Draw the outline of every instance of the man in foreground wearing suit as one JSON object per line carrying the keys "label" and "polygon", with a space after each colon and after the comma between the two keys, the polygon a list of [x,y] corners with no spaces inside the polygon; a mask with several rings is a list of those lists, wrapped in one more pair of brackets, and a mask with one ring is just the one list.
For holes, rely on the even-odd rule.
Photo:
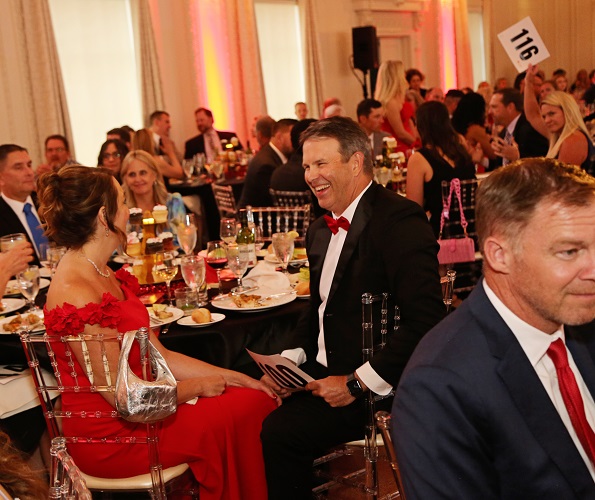
{"label": "man in foreground wearing suit", "polygon": [[[365,421],[364,393],[369,390],[386,396],[396,385],[410,355],[421,337],[444,316],[439,282],[436,241],[423,211],[418,205],[384,188],[373,181],[371,152],[368,138],[358,125],[349,118],[335,117],[314,123],[302,134],[303,160],[306,181],[317,197],[321,206],[333,214],[318,219],[310,226],[307,236],[307,249],[310,266],[310,308],[297,327],[289,349],[281,354],[295,362],[315,379],[303,391],[290,395],[266,376],[262,379],[285,399],[280,407],[268,416],[263,425],[262,438],[270,500],[311,498],[313,459],[332,446],[363,437]],[[375,355],[371,362],[362,365],[361,295],[366,292],[376,293],[389,292],[401,311],[400,331],[389,337],[386,347]]]}
{"label": "man in foreground wearing suit", "polygon": [[212,111],[203,107],[198,107],[195,112],[195,117],[197,128],[200,134],[186,141],[185,146],[184,159],[190,159],[199,153],[205,153],[207,163],[211,163],[216,157],[218,152],[223,150],[222,140],[224,140],[228,143],[234,138],[238,141],[233,150],[239,150],[243,149],[239,141],[235,132],[219,131],[214,129],[214,119]]}
{"label": "man in foreground wearing suit", "polygon": [[476,217],[477,232],[484,259],[484,279],[456,311],[425,336],[416,349],[398,386],[393,408],[393,433],[407,500],[447,498],[458,499],[595,499],[595,434],[595,402],[594,324],[595,312],[595,179],[576,167],[548,159],[529,158],[499,169],[481,183],[477,194]]}
{"label": "man in foreground wearing suit", "polygon": [[26,149],[14,144],[0,145],[0,188],[1,192],[0,201],[0,236],[16,233],[24,233],[35,250],[32,263],[39,266],[40,245],[48,242],[40,227],[40,223],[32,196],[35,189],[35,174],[32,167],[32,162]]}
{"label": "man in foreground wearing suit", "polygon": [[537,132],[529,123],[523,111],[523,95],[517,90],[510,88],[495,91],[489,103],[489,112],[493,119],[495,125],[504,127],[499,136],[494,139],[491,145],[498,158],[490,161],[490,170],[522,158],[546,156],[549,147],[547,139]]}

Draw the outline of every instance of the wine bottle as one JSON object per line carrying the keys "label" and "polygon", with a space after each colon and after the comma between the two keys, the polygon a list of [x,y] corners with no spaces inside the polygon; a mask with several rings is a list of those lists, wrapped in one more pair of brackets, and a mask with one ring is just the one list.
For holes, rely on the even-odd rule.
{"label": "wine bottle", "polygon": [[239,219],[241,227],[238,231],[236,238],[237,245],[248,245],[250,258],[249,267],[256,265],[257,260],[255,246],[255,237],[253,229],[254,225],[254,221],[251,206],[246,206],[246,209],[239,209]]}

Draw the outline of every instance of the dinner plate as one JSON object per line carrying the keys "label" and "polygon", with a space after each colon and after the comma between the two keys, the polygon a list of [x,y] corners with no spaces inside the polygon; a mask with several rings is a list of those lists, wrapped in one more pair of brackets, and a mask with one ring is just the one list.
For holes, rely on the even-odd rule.
{"label": "dinner plate", "polygon": [[178,324],[181,325],[196,328],[206,327],[224,320],[226,316],[220,313],[211,313],[211,322],[207,323],[197,323],[193,320],[191,316],[186,316],[178,320]]}
{"label": "dinner plate", "polygon": [[[270,263],[277,264],[281,264],[280,260],[273,254],[267,254],[264,258],[264,260]],[[291,259],[288,264],[292,264],[305,263],[309,260],[306,258],[302,259]]]}
{"label": "dinner plate", "polygon": [[[42,311],[37,311],[39,312],[33,313],[40,318],[40,322],[36,323],[31,330],[32,333],[38,332],[42,332],[46,329],[43,320],[44,315]],[[18,315],[14,315],[9,317],[1,319],[0,322],[0,335],[10,335],[14,332],[7,331],[4,329],[4,325],[14,320]],[[25,316],[29,313],[23,313],[22,316]]]}
{"label": "dinner plate", "polygon": [[26,300],[17,298],[4,298],[1,300],[3,307],[3,309],[0,314],[7,314],[16,311],[26,305]]}
{"label": "dinner plate", "polygon": [[310,294],[305,294],[307,295],[297,295],[297,299],[301,299],[305,300],[306,299],[310,299]]}
{"label": "dinner plate", "polygon": [[158,327],[166,325],[174,322],[178,320],[184,316],[184,311],[178,308],[174,307],[167,307],[165,311],[173,313],[173,316],[165,319],[160,319],[155,317],[152,307],[146,307],[150,317],[150,327]]}
{"label": "dinner plate", "polygon": [[291,302],[296,299],[296,293],[294,292],[285,292],[279,296],[262,297],[264,304],[265,305],[257,307],[250,307],[240,308],[232,301],[231,297],[214,300],[211,302],[213,306],[220,309],[244,313],[250,313],[269,310]]}
{"label": "dinner plate", "polygon": [[39,270],[41,278],[51,278],[51,269],[48,267],[41,267]]}
{"label": "dinner plate", "polygon": [[[21,295],[17,280],[8,280],[5,291],[4,296],[17,296]],[[41,290],[48,287],[50,283],[50,280],[44,278],[40,278],[40,282],[39,289]]]}

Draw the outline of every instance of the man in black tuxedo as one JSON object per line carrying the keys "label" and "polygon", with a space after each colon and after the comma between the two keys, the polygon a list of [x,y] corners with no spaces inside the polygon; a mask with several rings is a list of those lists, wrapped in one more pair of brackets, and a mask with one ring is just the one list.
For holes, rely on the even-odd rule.
{"label": "man in black tuxedo", "polygon": [[[38,235],[40,222],[36,210],[36,204],[33,198],[35,187],[35,174],[32,168],[32,162],[26,149],[20,146],[12,144],[0,145],[0,188],[1,192],[0,201],[0,236],[16,233],[24,233],[35,250],[34,258],[32,264],[39,265],[40,244],[48,242],[46,237]],[[30,210],[30,215],[25,213]]]}
{"label": "man in black tuxedo", "polygon": [[523,97],[520,92],[511,88],[495,91],[489,104],[489,111],[494,121],[494,125],[503,127],[501,133],[492,143],[492,147],[498,159],[490,161],[490,170],[522,158],[535,157],[541,157],[546,155],[549,147],[547,139],[540,134],[530,125],[523,112]]}
{"label": "man in black tuxedo", "polygon": [[595,179],[576,167],[550,159],[532,157],[497,170],[481,183],[477,193],[476,225],[484,259],[484,278],[457,310],[424,337],[417,347],[398,385],[393,408],[393,435],[407,499],[455,498],[462,500],[489,499],[595,499],[595,401]]}
{"label": "man in black tuxedo", "polygon": [[204,153],[209,164],[216,156],[218,152],[223,150],[222,141],[226,141],[231,144],[233,138],[238,141],[234,146],[234,150],[242,150],[243,148],[237,137],[235,132],[218,131],[213,128],[214,120],[213,114],[210,110],[203,107],[198,107],[195,112],[196,124],[200,134],[186,141],[185,148],[184,159],[190,159],[199,153]]}
{"label": "man in black tuxedo", "polygon": [[383,144],[383,139],[391,136],[386,132],[382,131],[381,127],[384,121],[384,111],[381,102],[374,99],[364,99],[357,105],[357,114],[358,122],[368,137],[373,153],[373,159],[382,154]]}
{"label": "man in black tuxedo", "polygon": [[[373,181],[371,150],[367,136],[358,125],[349,118],[336,117],[315,122],[302,134],[303,162],[306,180],[322,207],[332,213],[329,226],[326,217],[317,219],[307,232],[307,249],[310,266],[310,309],[297,327],[289,349],[282,353],[317,380],[306,385],[306,390],[290,396],[267,376],[262,378],[286,401],[266,418],[261,434],[270,500],[311,498],[313,459],[332,446],[362,437],[366,418],[363,394],[369,390],[386,396],[396,385],[411,353],[423,335],[443,317],[444,312],[439,281],[437,254],[438,246],[423,210],[416,204],[384,188]],[[389,292],[401,311],[400,331],[389,337],[386,347],[375,355],[370,362],[362,365],[362,340],[361,295],[367,292],[376,293]]]}
{"label": "man in black tuxedo", "polygon": [[242,208],[248,205],[256,207],[265,207],[273,205],[269,191],[272,175],[276,168],[286,163],[293,150],[290,133],[297,121],[293,119],[282,119],[275,123],[273,128],[271,140],[259,150],[249,164],[247,171],[241,198],[237,207]]}

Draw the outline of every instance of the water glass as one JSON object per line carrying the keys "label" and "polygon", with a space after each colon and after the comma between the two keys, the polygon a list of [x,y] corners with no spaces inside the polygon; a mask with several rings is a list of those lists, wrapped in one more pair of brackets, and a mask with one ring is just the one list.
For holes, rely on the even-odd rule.
{"label": "water glass", "polygon": [[0,251],[5,252],[13,248],[17,243],[22,241],[26,241],[26,235],[23,233],[14,233],[0,237]]}
{"label": "water glass", "polygon": [[189,181],[194,171],[195,166],[194,164],[194,160],[183,160],[182,165],[183,170],[186,178],[186,181]]}
{"label": "water glass", "polygon": [[17,275],[17,282],[21,293],[28,302],[29,308],[27,312],[31,312],[37,309],[34,301],[39,291],[40,283],[40,278],[39,267],[34,265],[29,267]]}
{"label": "water glass", "polygon": [[181,222],[177,225],[177,236],[180,246],[186,255],[191,255],[197,243],[197,228],[194,214],[186,214]]}
{"label": "water glass", "polygon": [[181,269],[183,278],[187,286],[191,288],[193,291],[198,292],[205,279],[205,262],[203,257],[196,255],[188,255],[181,258]]}
{"label": "water glass", "polygon": [[293,255],[294,249],[294,238],[288,233],[274,233],[272,237],[272,244],[275,255],[282,265],[283,272],[287,275],[287,266]]}
{"label": "water glass", "polygon": [[198,303],[198,299],[196,291],[189,287],[181,287],[183,288],[176,289],[174,293],[175,295],[175,306],[183,311],[185,316],[191,315],[192,311],[199,307]]}
{"label": "water glass", "polygon": [[168,294],[169,306],[173,305],[173,298],[171,292],[171,282],[178,272],[178,266],[174,259],[174,254],[170,252],[163,253],[159,253],[155,255],[155,263],[153,267],[152,273],[154,277],[164,280],[166,284]]}

